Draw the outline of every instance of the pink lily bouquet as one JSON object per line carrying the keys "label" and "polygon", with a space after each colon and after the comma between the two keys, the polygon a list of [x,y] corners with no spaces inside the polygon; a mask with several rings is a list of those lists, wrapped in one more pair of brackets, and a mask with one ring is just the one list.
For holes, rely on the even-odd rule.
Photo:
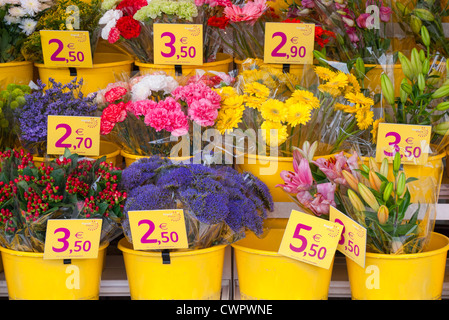
{"label": "pink lily bouquet", "polygon": [[[101,134],[116,142],[125,151],[135,155],[152,155],[169,156],[174,145],[178,142],[178,138],[188,135],[192,132],[192,126],[195,124],[202,128],[213,126],[218,115],[218,111],[221,106],[221,96],[213,89],[212,85],[224,85],[224,82],[214,81],[208,76],[195,76],[186,81],[182,79],[176,79],[161,72],[156,72],[152,74],[137,76],[125,81],[114,83],[97,93],[97,101],[102,111],[101,120]],[[232,81],[227,75],[223,75],[224,81]],[[183,85],[180,80],[185,81]]]}
{"label": "pink lily bouquet", "polygon": [[303,144],[302,149],[298,148],[294,148],[293,155],[293,171],[284,170],[280,174],[285,183],[277,185],[287,192],[297,205],[307,213],[328,219],[330,206],[342,209],[340,202],[336,197],[336,190],[338,186],[350,186],[344,176],[350,173],[355,176],[359,176],[358,168],[359,168],[357,155],[355,154],[347,158],[343,152],[339,153],[327,158],[323,157],[313,157],[318,145],[316,141],[312,144],[307,141]]}

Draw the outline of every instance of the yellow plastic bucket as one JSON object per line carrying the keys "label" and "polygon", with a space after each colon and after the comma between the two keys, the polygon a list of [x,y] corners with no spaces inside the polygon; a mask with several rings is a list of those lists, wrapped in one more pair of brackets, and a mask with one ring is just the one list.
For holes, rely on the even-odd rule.
{"label": "yellow plastic bucket", "polygon": [[[100,144],[100,156],[87,156],[88,158],[97,159],[98,159],[104,156],[106,157],[106,162],[111,163],[115,166],[119,166],[121,165],[120,158],[121,160],[120,153],[121,151],[119,147],[115,144],[111,142],[107,141],[101,141]],[[48,159],[43,157],[33,156],[33,161],[35,166],[38,167],[46,160],[50,161],[54,159],[55,158],[48,158]]]}
{"label": "yellow plastic bucket", "polygon": [[414,254],[395,255],[366,253],[365,269],[361,267],[350,259],[346,259],[351,290],[352,299],[356,300],[441,300],[447,255],[449,247],[449,238],[439,233],[433,233],[429,245],[425,252]]}
{"label": "yellow plastic bucket", "polygon": [[131,299],[136,300],[219,300],[221,295],[221,288],[225,249],[225,245],[214,246],[206,249],[190,250],[175,252],[170,252],[170,264],[163,264],[161,252],[149,251],[141,251],[133,250],[133,246],[123,237],[118,244],[118,248],[123,252],[124,262],[130,290]]}
{"label": "yellow plastic bucket", "polygon": [[0,247],[4,270],[8,291],[9,299],[14,300],[95,300],[99,299],[100,284],[104,261],[108,244],[104,244],[99,247],[98,257],[95,259],[72,259],[70,264],[64,264],[62,260],[51,260],[43,259],[43,253],[15,251]]}
{"label": "yellow plastic bucket", "polygon": [[333,263],[328,270],[293,259],[282,256],[277,253],[283,236],[288,219],[274,219],[276,224],[272,224],[264,237],[260,238],[249,232],[245,238],[231,245],[234,249],[241,300],[267,299],[268,300],[327,300],[332,273]]}
{"label": "yellow plastic bucket", "polygon": [[[434,201],[434,192],[433,187],[437,188],[436,196],[439,196],[444,168],[444,164],[443,160],[446,156],[446,152],[444,151],[434,156],[429,156],[426,165],[403,164],[403,170],[408,178],[413,177],[420,179],[410,183],[409,186],[409,190],[411,194],[411,201],[415,203],[418,199],[418,191],[419,193],[419,199],[425,199],[429,203]],[[429,190],[425,195],[422,190],[418,190],[419,185],[425,183],[432,183],[432,190]],[[390,164],[388,177],[390,181],[393,181],[393,177],[392,164]],[[369,165],[369,159],[366,157],[362,157],[363,164]],[[415,191],[414,186],[418,187]]]}
{"label": "yellow plastic bucket", "polygon": [[121,80],[123,76],[130,77],[134,60],[125,54],[115,53],[95,53],[93,61],[93,68],[76,68],[76,72],[71,74],[70,68],[55,68],[47,67],[43,64],[35,64],[38,70],[39,76],[43,83],[49,84],[48,78],[52,78],[57,82],[64,84],[68,83],[77,77],[78,82],[82,77],[83,81],[82,91],[85,95],[105,88],[109,84]]}
{"label": "yellow plastic bucket", "polygon": [[33,79],[33,63],[29,61],[23,61],[21,62],[16,62],[0,63],[0,91],[6,89],[7,85],[11,83],[19,84],[24,85],[28,85]]}
{"label": "yellow plastic bucket", "polygon": [[[190,75],[194,75],[197,70],[211,71],[228,73],[231,69],[231,65],[233,61],[233,59],[231,55],[223,53],[217,53],[216,61],[204,63],[203,65],[192,65],[194,66],[186,65],[182,65],[182,75],[185,76]],[[142,74],[152,73],[156,71],[163,71],[172,76],[176,76],[175,65],[165,65],[157,64],[143,63],[136,61],[135,64],[139,69]]]}

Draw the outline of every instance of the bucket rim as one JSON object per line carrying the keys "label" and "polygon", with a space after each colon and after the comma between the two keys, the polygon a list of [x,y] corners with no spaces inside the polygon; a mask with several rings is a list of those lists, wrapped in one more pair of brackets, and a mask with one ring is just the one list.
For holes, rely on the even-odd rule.
{"label": "bucket rim", "polygon": [[[233,62],[233,58],[230,54],[224,53],[217,53],[217,57],[222,56],[223,58],[217,61],[209,62],[204,63],[204,64],[199,66],[197,65],[183,65],[183,68],[192,69],[190,68],[199,69],[203,66],[206,67],[211,67],[219,65],[221,65]],[[159,64],[149,63],[144,63],[137,60],[134,61],[134,62],[136,66],[140,67],[155,68],[167,68],[171,69],[174,68],[174,65]]]}
{"label": "bucket rim", "polygon": [[[135,250],[125,245],[133,246],[124,236],[118,243],[117,248],[124,253],[137,256],[156,257],[160,257],[161,253],[160,251],[151,251]],[[223,245],[218,245],[207,248],[201,249],[188,250],[184,251],[170,252],[170,256],[173,257],[189,256],[205,254],[217,251],[223,250],[228,246],[225,244]]]}
{"label": "bucket rim", "polygon": [[[120,153],[123,157],[130,159],[136,160],[144,158],[148,158],[154,155],[138,155],[129,153],[124,150],[121,150]],[[168,157],[168,159],[177,160],[186,160],[191,158],[194,156],[187,156],[185,157]]]}
{"label": "bucket rim", "polygon": [[[120,53],[95,53],[98,54],[103,55],[107,55],[109,56],[114,55],[123,57],[123,60],[113,61],[115,62],[98,63],[94,63],[92,64],[92,68],[108,68],[116,66],[120,66],[134,63],[134,59],[130,58],[130,57]],[[34,66],[38,68],[45,69],[69,69],[65,67],[49,67],[44,65],[46,64],[42,63],[34,63]],[[82,69],[84,68],[79,68]]]}
{"label": "bucket rim", "polygon": [[[3,253],[15,256],[20,256],[34,258],[43,258],[44,253],[42,252],[35,252],[19,251],[13,250],[6,248],[0,246],[0,252]],[[104,251],[109,246],[109,242],[105,242],[101,244],[100,245],[98,251]],[[89,260],[88,259],[81,259],[73,259],[76,260]]]}
{"label": "bucket rim", "polygon": [[[443,247],[435,250],[418,253],[412,254],[391,255],[391,254],[366,253],[366,257],[377,259],[389,259],[393,260],[394,259],[398,260],[403,259],[417,259],[429,256],[437,255],[444,252],[449,250],[449,238],[442,234],[436,232],[432,232],[432,237],[435,236],[440,237],[446,240],[446,245]],[[255,249],[243,246],[238,244],[238,242],[230,245],[235,249],[243,252],[261,255],[266,256],[281,257],[285,257],[274,251],[271,251],[259,249]]]}
{"label": "bucket rim", "polygon": [[29,65],[33,65],[33,62],[31,61],[12,61],[10,62],[0,63],[0,68],[4,68],[13,67]]}

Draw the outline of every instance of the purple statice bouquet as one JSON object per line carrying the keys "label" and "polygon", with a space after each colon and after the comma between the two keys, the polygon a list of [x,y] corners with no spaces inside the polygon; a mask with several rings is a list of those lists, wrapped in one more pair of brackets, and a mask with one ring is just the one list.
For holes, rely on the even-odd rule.
{"label": "purple statice bouquet", "polygon": [[81,78],[78,82],[76,78],[66,84],[59,83],[50,77],[48,89],[41,80],[37,80],[37,88],[29,94],[25,95],[25,104],[20,108],[16,108],[15,115],[19,128],[19,140],[23,147],[29,152],[38,156],[44,156],[46,152],[47,130],[47,119],[49,115],[80,116],[94,116],[97,109],[95,101],[95,93],[85,98],[81,90],[84,81]]}
{"label": "purple statice bouquet", "polygon": [[190,249],[199,249],[221,244],[230,244],[244,237],[245,231],[249,230],[258,235],[263,234],[263,221],[267,216],[267,212],[273,210],[273,201],[267,186],[252,174],[245,172],[241,174],[230,167],[224,166],[209,167],[199,164],[174,163],[166,158],[155,156],[147,158],[142,158],[125,169],[122,176],[122,188],[127,191],[128,196],[124,209],[124,219],[122,226],[126,237],[132,244],[132,240],[127,212],[134,211],[183,208],[185,217],[186,228]]}

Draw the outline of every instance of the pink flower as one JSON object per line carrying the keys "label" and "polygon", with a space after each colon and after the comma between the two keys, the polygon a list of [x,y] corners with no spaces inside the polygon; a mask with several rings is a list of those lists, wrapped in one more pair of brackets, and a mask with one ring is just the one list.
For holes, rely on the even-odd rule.
{"label": "pink flower", "polygon": [[112,44],[116,42],[120,39],[120,32],[118,28],[114,27],[110,30],[108,37],[108,42]]}
{"label": "pink flower", "polygon": [[314,199],[307,206],[318,216],[325,215],[329,215],[330,206],[336,206],[334,199],[335,189],[336,191],[336,185],[332,183],[317,184],[317,192],[314,197]]}
{"label": "pink flower", "polygon": [[389,7],[384,7],[383,4],[380,8],[379,12],[380,16],[380,20],[384,22],[388,22],[390,20],[392,12],[392,9]]}
{"label": "pink flower", "polygon": [[135,115],[137,117],[141,116],[145,116],[149,111],[156,107],[157,107],[158,103],[152,100],[140,100],[138,101],[130,102],[128,106],[128,111]]}
{"label": "pink flower", "polygon": [[368,13],[363,13],[356,19],[357,23],[357,25],[361,28],[367,28],[367,20],[370,16],[370,14]]}
{"label": "pink flower", "polygon": [[233,4],[233,5],[224,8],[224,15],[229,18],[233,22],[240,22],[244,21],[253,26],[257,20],[263,15],[267,8],[266,0],[255,0],[253,1],[249,1],[242,7]]}
{"label": "pink flower", "polygon": [[[298,162],[296,158],[293,162],[294,172],[290,171],[283,170],[280,175],[283,180],[285,184],[276,185],[276,187],[282,187],[286,192],[291,193],[296,193],[302,191],[308,191],[312,186],[314,181],[308,160],[302,157]],[[299,196],[304,196],[303,194]]]}
{"label": "pink flower", "polygon": [[152,109],[145,115],[144,122],[147,126],[151,126],[153,128],[158,132],[166,128],[169,123],[169,115],[168,111],[164,108],[157,107]]}
{"label": "pink flower", "polygon": [[188,115],[190,119],[194,121],[198,124],[202,126],[213,126],[218,115],[218,110],[216,106],[209,100],[203,98],[192,102],[189,106],[188,111]]}
{"label": "pink flower", "polygon": [[169,112],[177,112],[178,110],[180,111],[182,110],[181,107],[180,103],[175,100],[175,99],[171,97],[168,97],[158,102],[158,107],[163,108],[164,108]]}
{"label": "pink flower", "polygon": [[187,116],[180,110],[179,111],[173,112],[169,114],[169,121],[170,123],[167,129],[172,135],[177,136],[182,136],[188,133],[189,131],[189,124]]}
{"label": "pink flower", "polygon": [[128,91],[126,88],[118,86],[118,87],[111,88],[111,89],[107,91],[104,95],[105,100],[110,103],[112,103],[118,100],[119,100],[125,96]]}
{"label": "pink flower", "polygon": [[312,161],[326,176],[330,181],[339,184],[343,185],[348,186],[346,180],[342,174],[342,170],[346,170],[357,176],[358,176],[358,172],[356,170],[358,167],[356,154],[352,155],[350,158],[346,158],[343,152],[340,153],[335,155],[335,156],[328,159],[322,158],[317,159],[316,161]]}
{"label": "pink flower", "polygon": [[315,4],[313,0],[302,0],[301,3],[303,7],[308,8],[314,8],[315,6]]}
{"label": "pink flower", "polygon": [[356,28],[348,28],[347,30],[346,28],[347,35],[348,33],[349,38],[352,43],[356,43],[360,41],[360,38],[358,37]]}

